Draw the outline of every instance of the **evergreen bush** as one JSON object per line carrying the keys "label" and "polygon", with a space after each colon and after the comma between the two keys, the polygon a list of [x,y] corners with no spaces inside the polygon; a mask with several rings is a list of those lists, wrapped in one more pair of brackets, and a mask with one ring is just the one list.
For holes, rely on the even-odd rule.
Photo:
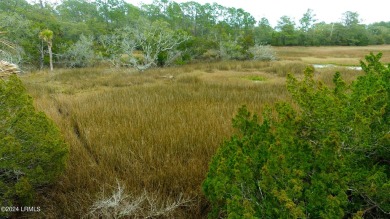
{"label": "evergreen bush", "polygon": [[[15,75],[11,75],[7,80],[0,78],[0,206],[32,206],[35,191],[53,182],[65,168],[65,163],[68,149],[59,131],[54,124],[41,112],[36,112],[32,102],[32,98],[28,96],[19,78]],[[7,216],[7,212],[0,212],[0,216]]]}
{"label": "evergreen bush", "polygon": [[212,207],[209,218],[373,218],[384,218],[390,215],[390,118],[389,114],[390,92],[390,66],[383,65],[380,61],[381,55],[370,54],[361,65],[366,74],[360,77],[348,87],[338,72],[334,76],[335,87],[331,89],[313,79],[314,68],[310,67],[306,69],[304,79],[299,81],[291,75],[288,76],[288,89],[298,107],[285,103],[276,104],[275,110],[270,109],[266,110],[260,122],[257,115],[252,115],[245,107],[241,108],[233,121],[234,127],[240,131],[221,146],[212,160],[207,177],[203,184],[203,190]]}

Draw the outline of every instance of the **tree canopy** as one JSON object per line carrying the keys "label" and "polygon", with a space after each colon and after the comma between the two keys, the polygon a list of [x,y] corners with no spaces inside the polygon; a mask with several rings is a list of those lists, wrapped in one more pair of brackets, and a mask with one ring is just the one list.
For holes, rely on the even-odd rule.
{"label": "tree canopy", "polygon": [[[214,52],[213,58],[228,59],[249,59],[253,56],[247,51],[252,47],[261,45],[284,46],[326,46],[331,45],[356,46],[384,44],[390,43],[390,20],[366,25],[360,24],[361,20],[358,13],[349,11],[343,13],[339,22],[327,23],[317,20],[314,10],[308,9],[297,22],[286,14],[280,18],[276,27],[272,27],[265,17],[258,21],[249,13],[242,9],[225,7],[216,3],[210,4],[202,4],[195,2],[178,3],[170,0],[156,0],[151,4],[144,4],[138,7],[123,0],[98,0],[94,1],[80,0],[64,0],[56,4],[44,3],[30,3],[25,0],[0,1],[0,30],[8,34],[9,41],[20,47],[24,52],[17,53],[21,58],[16,62],[38,66],[44,63],[48,65],[50,61],[46,56],[42,58],[42,54],[47,52],[38,36],[43,31],[47,29],[53,32],[52,48],[53,56],[53,62],[57,65],[76,67],[90,65],[99,61],[106,61],[118,65],[111,59],[124,55],[117,49],[108,51],[101,39],[105,37],[118,40],[128,33],[130,29],[138,30],[152,28],[146,24],[160,22],[167,32],[180,33],[171,37],[176,40],[185,33],[187,40],[180,42],[171,53],[180,54],[173,63],[184,63],[190,60],[207,58]],[[86,36],[92,42],[88,59],[76,65],[72,64],[74,60],[66,54],[83,51],[73,49],[82,36]],[[166,51],[160,51],[158,65],[169,62],[161,61],[162,57],[167,57]],[[136,50],[145,55],[145,48],[137,47]],[[148,22],[139,22],[141,19]]]}

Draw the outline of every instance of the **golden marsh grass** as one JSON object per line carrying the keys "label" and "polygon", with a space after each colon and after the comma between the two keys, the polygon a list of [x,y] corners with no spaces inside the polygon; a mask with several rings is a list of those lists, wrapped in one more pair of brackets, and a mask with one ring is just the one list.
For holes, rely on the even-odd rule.
{"label": "golden marsh grass", "polygon": [[[210,160],[220,144],[234,133],[231,121],[240,106],[247,105],[251,111],[259,113],[267,104],[271,105],[277,101],[289,101],[290,97],[287,92],[285,84],[285,75],[291,71],[301,77],[301,72],[307,64],[304,59],[290,61],[266,62],[244,61],[190,64],[185,66],[151,70],[140,73],[124,69],[111,70],[94,68],[84,69],[56,70],[53,74],[45,72],[32,73],[22,77],[29,93],[33,96],[37,109],[46,113],[58,125],[70,147],[70,155],[66,172],[53,187],[48,188],[39,195],[39,204],[43,210],[35,217],[54,218],[77,218],[86,215],[89,208],[102,192],[110,193],[118,181],[124,184],[129,194],[140,194],[146,191],[157,196],[160,201],[173,200],[180,196],[187,198],[190,203],[177,209],[172,217],[179,218],[204,218],[207,214],[208,204],[201,191],[201,183],[205,178]],[[316,71],[316,77],[330,85],[335,71],[340,70],[346,81],[350,82],[362,72],[354,70],[338,69],[321,69]],[[352,54],[359,53],[352,49]],[[324,53],[331,53],[325,49]],[[312,48],[316,51],[320,48]],[[263,80],[253,80],[259,78]]]}
{"label": "golden marsh grass", "polygon": [[390,61],[390,56],[388,55],[390,52],[390,45],[377,45],[373,46],[357,47],[340,46],[318,47],[275,47],[275,50],[278,56],[281,60],[296,60],[311,64],[326,64],[349,65],[359,65],[359,61],[364,59],[365,55],[367,55],[371,52],[376,53],[381,52],[385,54],[385,55],[381,61],[389,63]]}

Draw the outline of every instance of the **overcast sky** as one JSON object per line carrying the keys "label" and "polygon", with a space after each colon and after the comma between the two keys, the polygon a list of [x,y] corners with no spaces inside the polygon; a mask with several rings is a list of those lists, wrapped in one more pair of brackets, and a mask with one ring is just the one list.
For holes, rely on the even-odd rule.
{"label": "overcast sky", "polygon": [[[308,8],[312,9],[316,15],[317,20],[327,22],[325,23],[337,22],[341,20],[342,14],[347,11],[357,12],[362,20],[362,23],[368,24],[380,21],[390,21],[389,0],[194,0],[199,3],[202,4],[215,2],[226,7],[242,8],[254,16],[256,20],[260,20],[260,18],[265,17],[269,20],[272,26],[275,26],[280,17],[285,15],[295,19],[297,23],[302,16],[306,12]],[[141,2],[149,4],[153,2],[153,0],[125,0],[132,4],[137,5]],[[188,2],[188,0],[177,0],[174,2]]]}

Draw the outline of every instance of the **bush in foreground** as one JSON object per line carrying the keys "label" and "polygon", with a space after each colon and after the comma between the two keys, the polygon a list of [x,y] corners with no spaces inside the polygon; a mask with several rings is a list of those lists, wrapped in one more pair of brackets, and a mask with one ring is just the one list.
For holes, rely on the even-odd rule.
{"label": "bush in foreground", "polygon": [[[35,191],[54,181],[59,174],[65,169],[65,161],[68,150],[58,130],[53,123],[42,113],[36,112],[31,99],[27,94],[19,78],[15,75],[11,75],[7,80],[0,79],[0,206],[31,206],[33,201]],[[0,212],[0,216],[6,216],[7,212]]]}
{"label": "bush in foreground", "polygon": [[300,82],[292,76],[288,75],[288,88],[299,110],[286,103],[277,104],[275,111],[270,109],[265,112],[260,122],[257,115],[253,115],[243,106],[232,122],[240,132],[223,144],[213,158],[207,177],[203,184],[203,190],[212,206],[210,218],[352,218],[384,218],[390,214],[390,105],[390,67],[380,63],[381,54],[375,55],[366,56],[366,63],[360,63],[366,74],[360,77],[350,86],[345,85],[338,72],[334,77],[334,88],[329,88],[313,79],[314,68],[306,69],[304,79]]}

